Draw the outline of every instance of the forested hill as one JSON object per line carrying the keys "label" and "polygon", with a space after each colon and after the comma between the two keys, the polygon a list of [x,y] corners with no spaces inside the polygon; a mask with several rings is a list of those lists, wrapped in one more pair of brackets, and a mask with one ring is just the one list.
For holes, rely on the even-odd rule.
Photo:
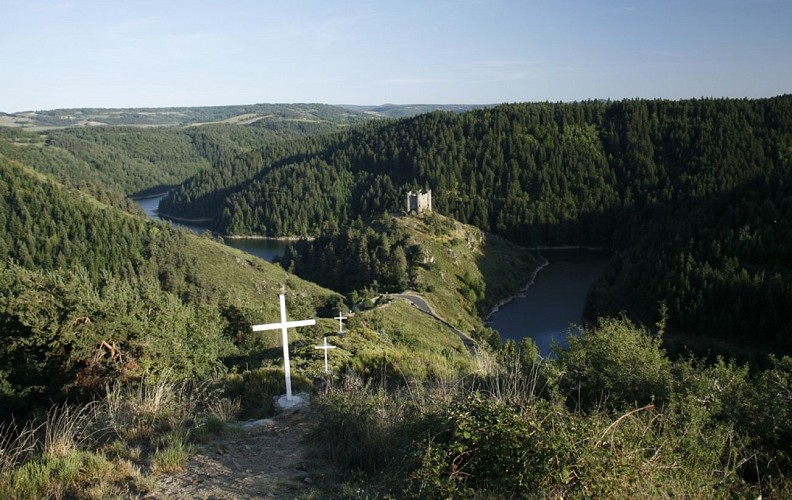
{"label": "forested hill", "polygon": [[[293,309],[310,314],[324,309],[336,311],[340,296],[286,273],[280,268],[207,239],[109,207],[76,190],[69,189],[19,163],[0,155],[0,418],[33,409],[35,405],[98,388],[113,380],[134,378],[166,370],[177,377],[204,376],[221,367],[228,357],[245,357],[264,348],[247,335],[250,325],[266,317],[277,317],[277,304],[272,299],[285,285],[300,301]],[[102,342],[111,347],[117,357],[109,358]]]}
{"label": "forested hill", "polygon": [[163,192],[203,170],[210,169],[212,165],[223,165],[239,154],[289,139],[335,132],[341,127],[340,123],[295,120],[272,116],[268,120],[246,125],[232,123],[212,124],[188,127],[157,127],[147,128],[126,126],[100,127],[74,127],[35,133],[16,128],[0,127],[0,154],[23,163],[64,183],[78,188],[108,202],[113,193],[131,196]]}
{"label": "forested hill", "polygon": [[[405,191],[418,187],[431,188],[436,211],[525,244],[600,244],[630,251],[641,240],[651,251],[625,252],[626,259],[605,287],[614,287],[598,303],[600,308],[637,306],[656,311],[658,301],[667,300],[675,328],[738,338],[753,336],[736,311],[747,308],[761,318],[762,337],[789,350],[792,339],[792,317],[781,304],[792,303],[792,244],[766,235],[782,234],[788,196],[782,188],[792,169],[792,95],[766,99],[634,100],[564,104],[511,104],[459,114],[438,112],[393,122],[369,124],[332,137],[250,152],[218,169],[197,175],[174,192],[162,207],[173,215],[214,217],[217,230],[234,234],[315,235],[327,220],[342,225],[386,211],[403,211]],[[686,228],[689,238],[667,237],[676,228]],[[732,301],[751,291],[739,308]],[[669,270],[668,279],[658,280],[659,269]]]}
{"label": "forested hill", "polygon": [[[586,102],[571,104],[514,104],[460,114],[434,113],[394,122],[372,124],[335,137],[335,141],[310,141],[277,151],[265,147],[185,183],[164,205],[173,215],[214,217],[218,231],[240,234],[292,235],[315,234],[327,218],[340,223],[403,207],[403,194],[411,187],[433,188],[434,207],[442,213],[524,243],[623,243],[625,230],[665,212],[730,189],[753,177],[789,167],[791,96],[760,100],[728,100]],[[222,200],[212,192],[222,188]]]}

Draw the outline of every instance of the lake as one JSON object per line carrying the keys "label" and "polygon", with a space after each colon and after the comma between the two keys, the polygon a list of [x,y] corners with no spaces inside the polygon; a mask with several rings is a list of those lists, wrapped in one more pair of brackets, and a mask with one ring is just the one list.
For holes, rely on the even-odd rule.
{"label": "lake", "polygon": [[611,256],[611,251],[577,249],[573,250],[545,250],[540,252],[547,258],[549,264],[537,273],[534,284],[511,302],[503,306],[491,318],[491,326],[500,333],[502,340],[510,339],[518,341],[526,337],[532,337],[537,345],[542,356],[547,358],[551,353],[550,346],[554,341],[563,347],[567,345],[566,337],[571,325],[581,325],[583,311],[588,291],[594,282],[602,275]]}
{"label": "lake", "polygon": [[[263,259],[272,262],[274,258],[282,254],[288,245],[288,241],[274,239],[252,238],[224,238],[224,243],[228,246],[239,249]],[[145,212],[148,217],[154,220],[163,221],[168,221],[175,226],[188,229],[199,235],[208,229],[203,225],[192,223],[185,223],[162,218],[158,215],[157,211],[159,207],[160,200],[164,198],[167,193],[163,193],[156,196],[138,199],[134,200]]]}

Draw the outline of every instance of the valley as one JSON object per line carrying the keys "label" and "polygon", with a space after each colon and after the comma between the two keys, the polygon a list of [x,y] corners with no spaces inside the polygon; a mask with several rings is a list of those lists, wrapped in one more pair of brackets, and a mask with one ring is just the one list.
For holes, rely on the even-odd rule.
{"label": "valley", "polygon": [[[245,456],[237,422],[273,417],[284,383],[279,335],[249,328],[278,319],[277,295],[285,292],[290,318],[316,318],[316,326],[288,332],[295,389],[311,396],[311,408],[294,416],[303,438],[283,471],[285,484],[260,483],[241,474],[239,496],[273,494],[327,497],[600,496],[654,492],[683,496],[783,496],[790,491],[791,402],[792,300],[792,98],[781,96],[767,99],[636,100],[513,104],[429,112],[397,119],[372,118],[372,112],[413,113],[425,108],[346,109],[327,105],[274,105],[114,110],[64,110],[15,115],[16,127],[0,127],[0,470],[0,497],[139,497],[189,487],[195,496],[207,491],[194,484],[202,467],[227,467],[207,457],[228,446],[230,458]],[[296,440],[287,418],[274,431],[252,441],[274,446]],[[431,210],[405,214],[405,194],[432,190]],[[163,212],[201,225],[164,222],[153,214],[161,202]],[[721,357],[729,343],[749,346],[740,359]],[[334,348],[325,374],[322,354],[315,348],[326,339]],[[321,476],[291,471],[314,459]],[[72,436],[65,448],[53,448],[52,432]],[[695,357],[684,346],[703,344],[710,356]],[[571,322],[581,325],[576,335],[560,341]],[[349,317],[341,334],[336,315]],[[58,431],[67,419],[75,432]]]}

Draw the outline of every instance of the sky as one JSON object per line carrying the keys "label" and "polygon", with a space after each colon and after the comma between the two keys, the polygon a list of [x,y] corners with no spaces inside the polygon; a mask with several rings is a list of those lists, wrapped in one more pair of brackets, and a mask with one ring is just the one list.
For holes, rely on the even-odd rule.
{"label": "sky", "polygon": [[792,0],[277,0],[223,1],[181,0],[0,0],[0,112],[86,107],[155,107],[307,102],[335,104],[494,104],[506,102],[564,101],[635,98],[768,97],[792,92]]}

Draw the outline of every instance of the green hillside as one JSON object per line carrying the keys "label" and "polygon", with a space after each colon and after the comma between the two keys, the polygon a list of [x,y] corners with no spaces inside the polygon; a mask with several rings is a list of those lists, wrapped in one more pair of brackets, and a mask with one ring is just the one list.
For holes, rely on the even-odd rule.
{"label": "green hillside", "polygon": [[[782,353],[790,345],[790,174],[792,154],[790,98],[764,100],[636,101],[504,106],[461,114],[437,113],[316,136],[298,124],[252,132],[256,123],[207,125],[185,129],[95,128],[56,130],[43,134],[4,129],[0,148],[0,423],[0,496],[12,498],[141,496],[152,492],[158,477],[184,467],[190,453],[215,436],[236,436],[225,421],[273,415],[273,397],[284,392],[280,339],[276,332],[251,332],[250,325],[278,321],[277,294],[285,290],[290,319],[317,317],[317,326],[289,332],[295,390],[313,392],[318,411],[298,414],[315,424],[312,442],[324,447],[316,459],[340,468],[337,475],[319,477],[310,495],[322,497],[475,497],[564,496],[789,497],[791,358],[767,356],[750,368],[729,361],[669,355],[663,348],[666,326],[732,342],[761,342],[766,352]],[[538,360],[530,342],[502,344],[481,319],[491,307],[523,285],[537,264],[535,253],[512,243],[584,243],[614,246],[620,255],[590,296],[589,313],[616,312],[626,304],[648,317],[661,310],[654,334],[622,318],[601,318],[550,360]],[[225,246],[209,235],[197,236],[125,211],[121,193],[146,192],[175,182],[196,171],[168,200],[170,210],[214,215],[223,231],[245,234],[303,234],[317,237],[294,243],[279,267]],[[432,187],[436,213],[400,216],[405,189]],[[41,442],[10,422],[47,409]],[[331,374],[325,374],[320,345],[324,336],[337,348],[329,353]],[[334,318],[340,311],[348,317],[341,336]],[[74,441],[55,448],[55,436],[71,436]]]}
{"label": "green hillside", "polygon": [[[790,352],[792,315],[783,305],[790,299],[789,244],[777,240],[776,221],[785,221],[785,193],[773,188],[792,173],[792,97],[787,95],[768,99],[630,100],[613,102],[597,101],[566,104],[514,104],[456,114],[438,112],[397,121],[371,124],[335,136],[293,143],[280,152],[269,149],[248,152],[221,170],[206,171],[182,184],[163,203],[169,213],[213,218],[218,232],[252,235],[319,235],[328,222],[343,227],[385,212],[402,212],[406,190],[431,187],[435,211],[525,245],[595,245],[616,248],[624,258],[600,287],[599,299],[591,301],[591,313],[629,309],[651,320],[663,300],[668,304],[673,330],[749,341],[758,326],[771,348]],[[743,310],[756,320],[742,321],[735,311]],[[664,281],[654,278],[667,269]],[[734,306],[739,295],[744,302]]]}
{"label": "green hillside", "polygon": [[493,332],[484,327],[482,319],[499,302],[509,297],[524,286],[537,265],[535,254],[504,239],[436,213],[424,213],[413,216],[396,217],[388,215],[340,229],[331,225],[326,226],[321,236],[311,240],[301,240],[291,245],[279,260],[283,267],[306,279],[346,294],[353,303],[381,293],[400,293],[409,288],[425,299],[437,315],[466,334],[484,340],[492,340]]}
{"label": "green hillside", "polygon": [[354,124],[371,118],[359,112],[325,104],[297,104],[263,104],[191,107],[141,108],[84,108],[45,110],[10,113],[0,113],[0,126],[12,126],[33,129],[45,129],[80,126],[180,126],[213,123],[249,124],[255,123],[266,126],[274,121],[289,121],[322,124]]}
{"label": "green hillside", "polygon": [[[48,401],[96,390],[109,380],[134,380],[147,374],[167,372],[176,377],[200,377],[233,367],[280,366],[279,337],[269,333],[252,334],[249,325],[278,320],[277,293],[287,291],[290,317],[320,317],[319,327],[292,335],[298,373],[320,375],[322,368],[314,347],[324,335],[336,333],[337,322],[330,319],[346,308],[340,295],[294,276],[277,266],[211,240],[109,207],[74,189],[67,188],[17,162],[0,156],[0,215],[2,263],[0,267],[0,319],[4,341],[0,354],[0,397],[5,414]],[[350,324],[351,334],[343,339],[332,364],[339,370],[354,369],[373,372],[385,361],[402,375],[413,373],[422,377],[473,369],[471,358],[460,339],[445,326],[405,303],[386,304],[384,300],[376,308],[356,314]]]}

